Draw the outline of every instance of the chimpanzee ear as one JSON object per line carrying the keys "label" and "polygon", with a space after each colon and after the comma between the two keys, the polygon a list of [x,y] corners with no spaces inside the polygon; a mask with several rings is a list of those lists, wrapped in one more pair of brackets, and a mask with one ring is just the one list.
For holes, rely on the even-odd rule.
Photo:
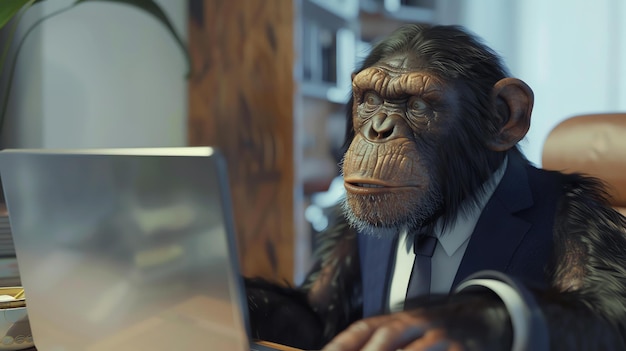
{"label": "chimpanzee ear", "polygon": [[495,151],[505,151],[511,148],[524,138],[529,129],[534,99],[534,95],[531,89],[527,84],[520,80],[515,78],[503,78],[494,85],[493,92],[493,100],[495,104],[495,110],[496,116],[499,122],[498,126],[499,130],[496,136],[488,142],[488,147]]}

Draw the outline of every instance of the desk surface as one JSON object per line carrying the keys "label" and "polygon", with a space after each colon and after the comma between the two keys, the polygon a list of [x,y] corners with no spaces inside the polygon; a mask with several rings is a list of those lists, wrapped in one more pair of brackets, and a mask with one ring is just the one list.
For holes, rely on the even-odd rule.
{"label": "desk surface", "polygon": [[[277,349],[277,350],[286,351],[302,351],[302,350],[287,346],[277,344],[269,342],[259,341],[258,344]],[[36,347],[32,347],[27,349],[21,350],[24,351],[37,351]]]}

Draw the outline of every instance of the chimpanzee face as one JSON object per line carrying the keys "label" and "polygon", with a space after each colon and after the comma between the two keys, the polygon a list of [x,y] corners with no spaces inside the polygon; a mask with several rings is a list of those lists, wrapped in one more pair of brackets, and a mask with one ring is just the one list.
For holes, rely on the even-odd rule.
{"label": "chimpanzee face", "polygon": [[355,135],[344,157],[343,172],[347,194],[345,205],[350,222],[362,231],[371,232],[381,229],[396,229],[403,226],[418,227],[433,217],[442,207],[441,181],[436,178],[438,148],[445,148],[445,140],[448,136],[447,127],[456,116],[456,93],[448,83],[422,69],[417,59],[408,55],[395,55],[361,71],[353,77],[353,123]]}
{"label": "chimpanzee face", "polygon": [[343,205],[348,222],[359,231],[382,235],[388,231],[395,233],[401,228],[414,229],[440,221],[444,226],[450,224],[467,207],[477,205],[476,194],[497,168],[501,166],[507,154],[527,134],[533,103],[533,91],[521,80],[509,77],[499,59],[490,49],[455,27],[430,28],[408,25],[375,46],[353,78],[353,95],[347,122],[346,147],[342,168],[347,195]]}

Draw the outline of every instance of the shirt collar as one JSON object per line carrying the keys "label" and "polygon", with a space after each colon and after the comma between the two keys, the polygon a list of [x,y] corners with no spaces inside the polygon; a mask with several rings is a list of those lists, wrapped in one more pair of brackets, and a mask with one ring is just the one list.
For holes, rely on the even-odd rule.
{"label": "shirt collar", "polygon": [[474,230],[476,224],[484,207],[493,194],[504,174],[508,163],[508,156],[502,164],[492,175],[486,182],[483,191],[476,194],[476,206],[470,206],[464,214],[458,215],[454,221],[442,231],[442,222],[437,223],[434,232],[447,255],[452,256],[471,236]]}

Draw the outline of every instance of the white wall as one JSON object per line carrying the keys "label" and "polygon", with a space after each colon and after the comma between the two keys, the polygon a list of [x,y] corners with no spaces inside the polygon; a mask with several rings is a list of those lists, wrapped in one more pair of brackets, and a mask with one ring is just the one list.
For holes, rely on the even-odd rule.
{"label": "white wall", "polygon": [[[10,115],[3,134],[3,147],[35,147],[58,148],[158,146],[186,146],[187,103],[185,74],[187,67],[181,51],[164,27],[150,15],[129,6],[104,2],[83,3],[70,10],[46,21],[29,37],[19,61],[15,87],[9,107]],[[186,38],[186,1],[158,1],[180,34]],[[24,22],[31,22],[42,15],[70,4],[74,0],[55,0],[37,5],[28,12]]]}
{"label": "white wall", "polygon": [[[3,145],[18,147],[100,147],[123,146],[177,146],[186,144],[186,82],[183,77],[186,67],[182,55],[168,33],[150,16],[123,5],[95,2],[81,5],[46,22],[28,41],[19,65],[15,93],[10,108],[11,115],[4,132]],[[532,162],[541,164],[541,150],[547,134],[560,121],[578,113],[626,111],[626,26],[621,19],[626,18],[626,4],[621,0],[523,0],[444,0],[446,7],[443,12],[450,21],[464,25],[479,35],[503,57],[514,75],[526,81],[535,91],[535,106],[531,129],[522,148]],[[186,2],[159,0],[159,4],[165,9],[180,33],[186,32]],[[56,0],[37,5],[39,11],[48,12],[72,1]],[[41,14],[32,10],[31,18]]]}
{"label": "white wall", "polygon": [[564,119],[579,114],[605,112],[626,111],[626,25],[623,20],[626,16],[626,3],[621,0],[523,0],[480,0],[464,1],[458,0],[454,5],[461,10],[455,20],[484,38],[486,42],[503,56],[513,75],[525,80],[535,92],[535,105],[531,127],[526,140],[522,145],[525,154],[534,163],[541,165],[541,152],[545,139],[552,128]]}

